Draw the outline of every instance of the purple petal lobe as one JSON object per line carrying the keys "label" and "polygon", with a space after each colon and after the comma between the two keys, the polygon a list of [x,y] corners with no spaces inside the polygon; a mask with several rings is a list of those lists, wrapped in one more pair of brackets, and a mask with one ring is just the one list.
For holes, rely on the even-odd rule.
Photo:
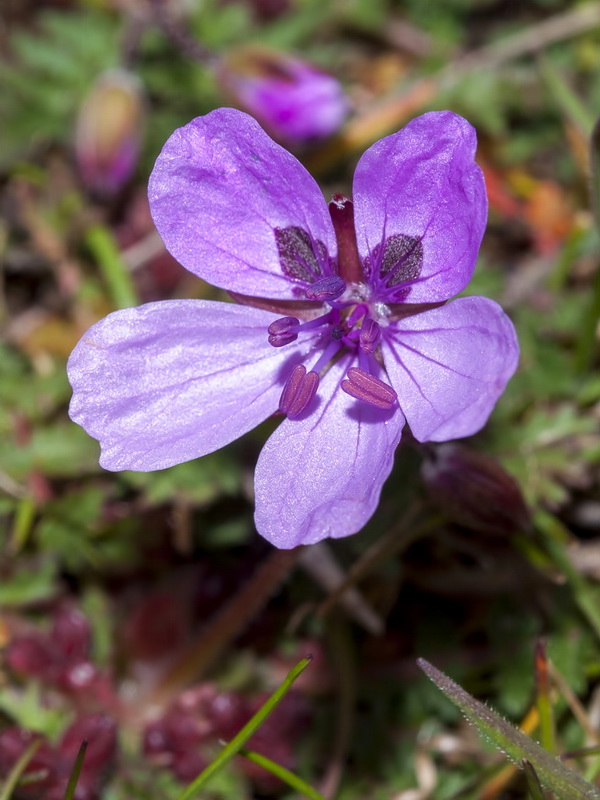
{"label": "purple petal lobe", "polygon": [[317,373],[313,371],[307,372],[303,364],[298,364],[294,368],[286,384],[282,393],[279,405],[279,410],[287,415],[289,419],[294,419],[300,416],[307,408],[316,393],[319,383],[319,377]]}
{"label": "purple petal lobe", "polygon": [[350,364],[350,359],[345,357],[332,366],[321,382],[319,390],[320,403],[312,413],[299,420],[284,420],[267,442],[259,458],[255,475],[256,510],[255,520],[258,531],[277,547],[286,549],[301,544],[310,544],[328,537],[344,537],[361,529],[376,509],[382,485],[391,470],[394,451],[400,439],[404,418],[398,406],[386,412],[365,404],[360,404],[339,389],[339,385]]}
{"label": "purple petal lobe", "polygon": [[298,318],[287,316],[274,321],[268,328],[268,340],[271,345],[275,347],[280,347],[290,343],[298,338],[297,328],[300,323]]}
{"label": "purple petal lobe", "polygon": [[399,132],[380,140],[367,150],[360,160],[355,173],[353,195],[358,248],[371,282],[379,293],[379,299],[389,302],[435,302],[448,299],[464,288],[471,277],[487,218],[487,200],[482,173],[474,161],[476,138],[474,129],[461,117],[451,112],[430,112],[415,119]]}
{"label": "purple petal lobe", "polygon": [[271,312],[227,303],[189,300],[176,300],[153,303],[113,313],[93,326],[81,339],[69,359],[68,372],[73,391],[70,412],[71,418],[102,443],[101,466],[112,471],[126,470],[151,471],[186,461],[216,450],[240,436],[276,411],[283,384],[293,365],[311,351],[311,334],[283,350],[274,349],[267,341],[266,330],[275,317]]}
{"label": "purple petal lobe", "polygon": [[342,381],[341,388],[349,395],[357,399],[382,409],[389,409],[394,405],[397,399],[396,392],[388,385],[373,375],[355,367],[348,369],[347,380]]}
{"label": "purple petal lobe", "polygon": [[319,280],[306,290],[306,297],[311,300],[326,302],[334,300],[340,297],[346,291],[346,284],[339,276],[330,276]]}
{"label": "purple petal lobe", "polygon": [[391,383],[398,394],[399,402],[414,435],[420,441],[443,441],[472,435],[482,428],[518,364],[519,349],[513,324],[495,301],[479,297],[465,297],[428,311],[398,320],[383,331],[382,349],[385,365]]}
{"label": "purple petal lobe", "polygon": [[[173,132],[158,158],[149,183],[150,206],[156,226],[168,250],[189,270],[212,284],[238,293],[274,299],[295,299],[294,284],[314,283],[314,275],[330,274],[329,256],[335,257],[337,251],[334,231],[323,196],[316,182],[293,156],[270,139],[254,119],[238,110],[220,108]],[[303,269],[290,266],[298,251],[304,259]],[[280,234],[291,229],[293,234]]]}

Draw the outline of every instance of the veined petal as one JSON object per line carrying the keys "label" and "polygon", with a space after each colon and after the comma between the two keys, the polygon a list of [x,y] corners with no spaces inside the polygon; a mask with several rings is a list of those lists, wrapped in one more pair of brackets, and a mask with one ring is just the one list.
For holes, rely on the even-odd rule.
{"label": "veined petal", "polygon": [[392,469],[394,451],[400,439],[405,419],[397,405],[392,410],[384,411],[356,400],[340,390],[339,385],[351,363],[350,357],[345,357],[332,366],[319,387],[319,406],[303,419],[292,420],[286,419],[270,437],[260,455],[255,474],[256,509],[255,520],[258,531],[276,547],[286,549],[302,544],[311,544],[328,537],[344,537],[360,530],[376,510],[382,485]]}
{"label": "veined petal", "polygon": [[443,441],[472,435],[482,428],[518,364],[519,348],[513,324],[496,302],[482,297],[463,297],[437,308],[397,321],[384,330],[383,357],[390,382],[398,394],[399,402],[414,436],[418,441]]}
{"label": "veined petal", "polygon": [[330,273],[330,256],[335,257],[337,250],[335,236],[325,201],[317,184],[297,159],[272,140],[251,116],[239,111],[222,107],[175,131],[166,143],[156,163],[149,182],[149,201],[155,224],[168,250],[190,271],[214,285],[239,293],[276,299],[294,299],[303,297],[303,289],[317,278]]}
{"label": "veined petal", "polygon": [[[358,163],[354,178],[353,197],[358,246],[361,257],[368,260],[371,270],[370,281],[387,302],[436,302],[448,299],[462,290],[470,280],[487,219],[487,199],[482,172],[473,160],[476,147],[476,133],[467,121],[451,111],[427,113],[415,119],[397,133],[382,139],[367,150]],[[387,274],[380,280],[380,267]]]}
{"label": "veined petal", "polygon": [[310,335],[281,349],[274,348],[267,342],[267,327],[277,316],[265,310],[219,302],[188,300],[174,300],[153,303],[112,313],[92,327],[82,338],[71,355],[67,369],[74,392],[70,407],[70,417],[102,444],[101,466],[112,471],[127,470],[152,471],[196,458],[218,449],[242,435],[276,411],[283,386],[292,367],[311,346]]}

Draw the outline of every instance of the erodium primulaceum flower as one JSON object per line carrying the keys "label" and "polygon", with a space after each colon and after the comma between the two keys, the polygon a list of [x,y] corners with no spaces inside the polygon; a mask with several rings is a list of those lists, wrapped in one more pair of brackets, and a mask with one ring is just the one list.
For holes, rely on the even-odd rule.
{"label": "erodium primulaceum flower", "polygon": [[483,176],[474,161],[475,131],[464,119],[450,112],[431,112],[415,119],[402,130],[377,142],[359,159],[354,178],[352,200],[336,195],[328,207],[316,182],[293,156],[271,140],[251,117],[232,109],[218,109],[176,131],[165,144],[150,179],[149,196],[154,220],[167,248],[189,271],[230,292],[237,303],[190,300],[161,301],[113,313],[96,324],[80,339],[67,366],[74,392],[70,416],[102,443],[101,465],[109,470],[158,470],[218,450],[279,410],[286,417],[267,441],[258,460],[255,477],[257,531],[279,548],[357,533],[373,513],[406,422],[417,441],[444,441],[471,435],[483,426],[518,362],[518,345],[512,323],[496,303],[481,297],[450,299],[468,285],[486,223],[487,205]]}
{"label": "erodium primulaceum flower", "polygon": [[219,61],[216,70],[217,81],[234,102],[256,117],[266,129],[280,141],[290,145],[299,146],[328,137],[340,128],[349,111],[349,103],[339,82],[332,76],[324,73],[302,60],[289,54],[255,45],[248,45],[230,49]]}

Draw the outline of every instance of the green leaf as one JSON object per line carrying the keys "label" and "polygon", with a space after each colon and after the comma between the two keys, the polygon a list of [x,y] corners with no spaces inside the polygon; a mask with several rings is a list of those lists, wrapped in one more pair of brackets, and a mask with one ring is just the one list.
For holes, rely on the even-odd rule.
{"label": "green leaf", "polygon": [[14,607],[34,603],[52,598],[56,593],[56,577],[57,569],[54,559],[47,558],[29,568],[22,567],[11,576],[3,576],[0,586],[0,607]]}
{"label": "green leaf", "polygon": [[17,29],[11,34],[11,49],[15,55],[14,64],[0,63],[0,117],[7,122],[0,127],[0,165],[10,164],[14,157],[25,153],[31,146],[45,141],[70,142],[77,109],[93,83],[101,73],[118,64],[119,37],[117,16],[90,10],[66,14],[61,11],[49,11],[36,15],[35,34]]}
{"label": "green leaf", "polygon": [[36,534],[40,545],[44,550],[54,553],[69,564],[74,565],[82,562],[96,564],[98,560],[92,539],[94,530],[100,518],[104,499],[103,491],[95,487],[90,487],[73,493],[46,504],[42,518],[37,527]]}
{"label": "green leaf", "polygon": [[57,708],[49,708],[45,701],[43,689],[36,683],[30,683],[23,692],[8,688],[0,690],[0,709],[13,720],[16,725],[27,730],[42,734],[50,739],[54,739],[63,731],[65,720],[65,714],[63,709]]}
{"label": "green leaf", "polygon": [[438,687],[463,713],[479,732],[518,766],[522,767],[524,761],[528,761],[538,777],[542,785],[553,791],[565,800],[600,800],[600,789],[589,783],[578,773],[572,770],[558,759],[550,755],[536,743],[488,707],[471,696],[457,684],[424,659],[418,659],[418,665]]}
{"label": "green leaf", "polygon": [[239,491],[241,482],[240,466],[227,450],[223,450],[195,460],[152,473],[123,472],[123,477],[130,485],[142,489],[150,502],[158,505],[172,500],[176,497],[191,503],[201,505],[209,503],[223,495],[233,495]]}
{"label": "green leaf", "polygon": [[42,471],[46,476],[52,478],[79,477],[83,474],[98,472],[98,445],[81,428],[68,420],[45,428],[35,428],[30,438],[23,446],[17,447],[6,437],[0,438],[0,460],[5,471],[15,480],[22,481],[35,469]]}
{"label": "green leaf", "polygon": [[529,761],[524,760],[523,767],[525,774],[529,793],[531,800],[546,800],[544,796],[542,788],[536,773],[533,767]]}

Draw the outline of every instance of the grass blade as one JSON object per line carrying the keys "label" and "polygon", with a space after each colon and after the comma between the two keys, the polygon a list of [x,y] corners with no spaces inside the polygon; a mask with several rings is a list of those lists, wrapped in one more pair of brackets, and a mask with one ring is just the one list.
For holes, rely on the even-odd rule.
{"label": "grass blade", "polygon": [[13,792],[34,754],[42,743],[43,739],[39,738],[31,742],[11,770],[0,792],[0,800],[9,800]]}
{"label": "grass blade", "polygon": [[285,680],[243,728],[223,749],[219,755],[184,791],[176,800],[189,800],[200,792],[215,774],[225,767],[228,762],[237,754],[246,742],[256,731],[283,698],[298,677],[308,665],[313,657],[307,656],[296,665],[288,674]]}
{"label": "grass blade", "polygon": [[68,783],[65,791],[64,800],[73,800],[75,792],[83,764],[89,740],[85,739],[82,742],[69,777]]}
{"label": "grass blade", "polygon": [[240,748],[239,754],[248,760],[260,766],[277,777],[293,789],[310,800],[325,800],[325,798],[315,789],[294,773],[263,755],[245,748]]}
{"label": "grass blade", "polygon": [[106,227],[97,224],[90,227],[85,233],[85,243],[95,259],[98,267],[104,279],[112,301],[116,308],[125,308],[138,305],[139,301],[131,275],[126,266],[112,234]]}

